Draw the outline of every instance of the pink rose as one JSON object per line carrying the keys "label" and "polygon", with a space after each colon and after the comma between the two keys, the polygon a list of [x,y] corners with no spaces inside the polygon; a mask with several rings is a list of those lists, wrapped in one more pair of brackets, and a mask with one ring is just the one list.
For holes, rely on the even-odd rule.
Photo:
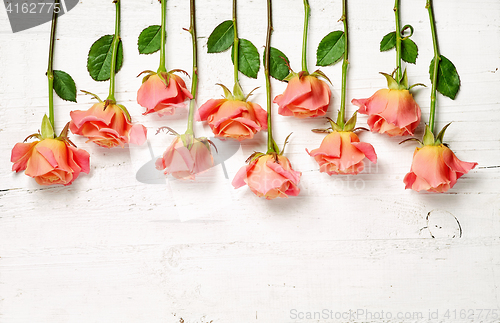
{"label": "pink rose", "polygon": [[293,170],[289,161],[286,157],[279,155],[267,154],[256,158],[251,161],[249,165],[243,166],[238,172],[232,182],[232,184],[236,189],[247,184],[254,194],[260,197],[264,197],[269,200],[279,197],[297,196],[300,191],[298,184],[302,173]]}
{"label": "pink rose", "polygon": [[156,164],[156,168],[163,171],[165,175],[172,174],[175,178],[182,179],[180,178],[194,180],[196,174],[208,169],[213,166],[213,157],[212,157],[209,143],[206,138],[195,138],[191,135],[187,135],[177,136],[176,138],[167,149],[161,158],[157,159]]}
{"label": "pink rose", "polygon": [[443,144],[437,145],[426,145],[420,148],[416,148],[414,154],[410,172],[405,176],[404,181],[406,185],[406,189],[412,189],[418,192],[422,190],[433,192],[445,192],[454,186],[458,179],[475,167],[478,163],[464,162],[459,160],[450,149]]}
{"label": "pink rose", "polygon": [[247,101],[235,99],[210,99],[199,108],[196,118],[199,121],[207,121],[216,137],[229,138],[235,139],[240,141],[246,139],[251,139],[256,132],[267,129],[267,112],[260,107],[260,105]]}
{"label": "pink rose", "polygon": [[316,117],[325,115],[326,112],[330,103],[331,91],[327,83],[312,75],[303,75],[300,72],[289,81],[284,93],[275,97],[274,101],[279,107],[278,114],[285,116],[293,116],[299,118]]}
{"label": "pink rose", "polygon": [[309,155],[313,157],[320,166],[320,172],[325,172],[330,175],[337,174],[357,174],[364,169],[364,164],[363,159],[366,157],[375,164],[377,160],[377,156],[372,145],[368,143],[360,142],[358,136],[352,132],[343,132],[333,131],[324,138],[319,148],[315,149],[310,152],[306,149]]}
{"label": "pink rose", "polygon": [[359,107],[358,112],[369,116],[367,122],[372,132],[386,133],[390,136],[398,136],[413,135],[415,128],[419,125],[421,117],[421,111],[418,105],[409,91],[405,89],[381,89],[369,98],[365,99],[353,99],[351,103]]}
{"label": "pink rose", "polygon": [[35,179],[38,184],[43,185],[49,185],[56,184],[69,185],[79,176],[80,172],[89,173],[89,153],[82,149],[78,149],[68,144],[68,142],[63,140],[47,138],[40,141],[36,141],[29,143],[17,143],[14,147],[11,154],[11,160],[14,164],[12,170],[17,172],[25,170],[25,174]]}
{"label": "pink rose", "polygon": [[[168,87],[156,73],[145,76],[143,82],[137,93],[137,100],[138,104],[147,109],[144,115],[155,112],[157,112],[159,116],[168,115],[173,115],[176,108],[183,107],[186,105],[185,101],[193,98],[192,94],[187,90],[185,83],[181,77],[172,73],[169,73],[168,82]],[[167,79],[167,73],[163,73],[163,77]]]}
{"label": "pink rose", "polygon": [[111,148],[121,144],[122,148],[126,143],[132,143],[140,145],[146,141],[147,130],[144,126],[137,124],[132,124],[129,116],[124,107],[113,103],[109,104],[105,109],[105,102],[100,102],[93,105],[89,110],[85,111],[78,110],[70,112],[71,120],[70,125],[70,129],[73,133],[87,137],[91,141],[102,147]]}

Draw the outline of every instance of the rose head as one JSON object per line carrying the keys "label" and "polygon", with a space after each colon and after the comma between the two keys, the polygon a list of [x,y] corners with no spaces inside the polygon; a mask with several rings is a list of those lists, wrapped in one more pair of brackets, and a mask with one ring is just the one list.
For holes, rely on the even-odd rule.
{"label": "rose head", "polygon": [[251,139],[256,132],[267,129],[267,112],[261,108],[258,104],[243,100],[234,99],[213,99],[209,100],[200,107],[196,116],[197,121],[207,121],[216,137],[221,138],[230,138],[238,140]]}
{"label": "rose head", "polygon": [[425,190],[431,192],[445,192],[454,186],[458,179],[475,167],[477,163],[466,162],[460,161],[450,149],[443,144],[438,145],[426,145],[420,148],[416,148],[414,154],[410,172],[404,177],[405,188],[417,191]]}
{"label": "rose head", "polygon": [[369,116],[367,122],[372,132],[385,133],[390,136],[398,136],[413,135],[415,128],[419,125],[421,116],[421,111],[418,105],[409,91],[405,89],[381,89],[369,98],[365,99],[353,99],[351,103],[359,107],[358,112]]}
{"label": "rose head", "polygon": [[207,138],[195,138],[191,135],[187,135],[177,136],[176,138],[167,149],[164,153],[162,158],[157,159],[156,164],[156,168],[163,171],[165,175],[172,174],[175,178],[182,179],[187,179],[194,180],[196,174],[206,170],[213,166],[213,159]]}
{"label": "rose head", "polygon": [[260,197],[264,197],[269,200],[279,197],[297,196],[300,191],[298,184],[302,173],[293,170],[289,161],[286,157],[275,154],[267,154],[254,158],[249,165],[243,166],[238,172],[232,182],[232,184],[236,189],[247,184],[254,194]]}
{"label": "rose head", "polygon": [[90,109],[85,111],[77,110],[70,112],[71,120],[70,125],[70,129],[73,133],[87,137],[89,142],[91,141],[102,147],[111,148],[119,145],[123,147],[127,143],[132,143],[140,145],[146,141],[147,130],[144,126],[137,124],[132,124],[125,108],[114,103],[110,103],[106,106],[106,102],[100,102],[93,105]]}
{"label": "rose head", "polygon": [[137,100],[138,104],[147,109],[144,115],[155,112],[160,116],[167,115],[173,115],[176,108],[182,107],[186,106],[186,100],[193,98],[192,94],[187,90],[185,83],[181,77],[172,73],[163,73],[162,75],[164,79],[169,81],[163,81],[158,74],[152,73],[143,78],[143,82],[137,93]]}
{"label": "rose head", "polygon": [[290,79],[284,93],[275,97],[274,101],[279,107],[278,114],[285,116],[293,116],[299,118],[316,117],[324,115],[326,112],[330,103],[331,91],[327,83],[319,79],[313,75],[302,75],[298,73]]}
{"label": "rose head", "polygon": [[333,131],[324,138],[319,148],[315,149],[310,152],[306,149],[309,155],[314,158],[320,167],[320,172],[325,172],[330,175],[337,174],[357,174],[364,169],[364,164],[363,159],[366,157],[375,164],[377,160],[377,156],[372,145],[368,143],[360,142],[358,137],[354,132],[338,131]]}
{"label": "rose head", "polygon": [[79,176],[80,172],[89,173],[89,154],[84,150],[73,147],[63,140],[46,138],[42,140],[29,143],[17,143],[14,147],[11,154],[11,160],[14,164],[12,170],[17,172],[25,170],[25,174],[35,179],[38,184],[43,185],[49,185],[56,184],[69,185]]}

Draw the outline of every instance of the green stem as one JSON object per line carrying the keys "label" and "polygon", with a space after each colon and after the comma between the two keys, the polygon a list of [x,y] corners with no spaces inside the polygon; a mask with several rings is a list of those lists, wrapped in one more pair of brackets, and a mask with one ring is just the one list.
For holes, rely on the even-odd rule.
{"label": "green stem", "polygon": [[343,130],[345,123],[345,112],[346,98],[347,76],[347,70],[349,65],[348,56],[348,32],[347,9],[347,0],[342,0],[342,15],[341,19],[343,23],[344,31],[344,40],[345,38],[344,47],[344,51],[342,69],[342,74],[341,97],[341,102],[340,109],[337,121],[337,123]]}
{"label": "green stem", "polygon": [[120,0],[114,0],[116,8],[115,26],[115,30],[114,37],[112,43],[112,55],[110,71],[110,81],[109,94],[106,100],[114,101],[116,102],[114,94],[115,94],[115,83],[117,56],[118,48],[120,41]]}
{"label": "green stem", "polygon": [[166,72],[166,37],[167,39],[166,30],[166,19],[167,0],[161,0],[161,33],[160,38],[161,36],[160,53],[160,62],[159,67],[157,72],[159,73],[162,72]]}
{"label": "green stem", "polygon": [[308,72],[307,65],[307,44],[308,28],[309,24],[310,8],[308,0],[304,0],[304,9],[305,13],[304,22],[303,39],[302,48],[302,71]]}
{"label": "green stem", "polygon": [[268,130],[267,143],[267,154],[272,153],[279,153],[279,150],[273,138],[272,133],[272,118],[271,120],[272,112],[271,87],[270,80],[270,66],[269,68],[270,60],[270,46],[272,30],[273,30],[272,23],[272,0],[267,0],[268,19],[268,23],[266,39],[265,54],[264,62],[266,82],[267,115]]}
{"label": "green stem", "polygon": [[402,53],[401,44],[402,40],[401,36],[400,19],[399,14],[400,0],[395,0],[394,11],[395,15],[396,33],[396,61],[397,65],[396,76],[396,81],[397,79],[398,83],[402,76],[402,60],[401,51]]}
{"label": "green stem", "polygon": [[49,54],[48,61],[48,66],[46,74],[48,79],[49,97],[49,119],[53,129],[55,130],[54,106],[53,97],[54,90],[53,87],[54,79],[53,66],[53,62],[55,42],[55,36],[57,21],[58,14],[56,11],[56,7],[60,9],[59,0],[55,0],[53,10],[51,29],[50,36]]}
{"label": "green stem", "polygon": [[194,118],[195,105],[197,92],[198,80],[197,53],[196,23],[195,20],[195,0],[190,0],[190,26],[189,31],[192,37],[193,61],[192,83],[191,86],[191,93],[193,97],[190,102],[188,120],[188,124],[186,133],[194,134],[193,128]]}
{"label": "green stem", "polygon": [[438,45],[436,30],[435,26],[434,15],[432,5],[432,0],[427,0],[426,7],[428,10],[431,28],[432,38],[433,42],[434,58],[433,74],[432,81],[431,95],[430,110],[429,123],[430,131],[434,134],[435,113],[436,107],[437,81],[440,56]]}
{"label": "green stem", "polygon": [[233,20],[234,36],[234,42],[233,46],[234,50],[234,79],[235,85],[239,83],[239,78],[238,74],[239,68],[239,41],[237,29],[237,0],[233,0],[233,17],[232,22]]}

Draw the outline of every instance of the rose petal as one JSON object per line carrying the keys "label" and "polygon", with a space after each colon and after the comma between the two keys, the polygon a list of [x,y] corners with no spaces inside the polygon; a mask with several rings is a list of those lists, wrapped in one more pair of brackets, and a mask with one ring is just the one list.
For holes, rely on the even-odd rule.
{"label": "rose petal", "polygon": [[195,118],[197,121],[206,121],[209,116],[210,115],[216,112],[216,111],[223,103],[227,101],[227,99],[210,99],[199,108],[196,113]]}
{"label": "rose petal", "polygon": [[213,157],[209,148],[207,148],[203,142],[198,141],[193,144],[191,151],[192,157],[194,161],[193,173],[197,174],[212,167],[213,165]]}
{"label": "rose petal", "polygon": [[443,148],[439,146],[424,146],[414,153],[414,156],[412,166],[412,170],[418,178],[423,179],[432,187],[437,187],[442,184],[449,183],[448,172],[448,168],[444,162],[442,154],[443,152]]}
{"label": "rose petal", "polygon": [[445,149],[443,152],[443,159],[446,164],[453,172],[457,172],[457,179],[461,177],[463,174],[467,173],[476,166],[479,164],[475,162],[465,162],[458,159],[453,152],[449,149]]}
{"label": "rose petal", "polygon": [[74,161],[81,169],[81,171],[87,174],[90,172],[90,155],[87,151],[70,146],[68,146],[68,149],[72,152]]}
{"label": "rose petal", "polygon": [[252,165],[246,165],[242,167],[241,167],[235,176],[232,182],[233,187],[236,189],[241,187],[247,184],[246,182],[247,176],[248,171],[254,166]]}
{"label": "rose petal", "polygon": [[376,163],[377,161],[377,156],[375,151],[372,145],[368,143],[364,142],[353,142],[351,144],[362,152],[371,162]]}
{"label": "rose petal", "polygon": [[[109,109],[110,105],[104,110],[105,102],[100,102],[93,105],[90,109],[85,111],[79,110],[71,111],[70,113],[71,121],[76,129],[80,128],[84,123],[94,121],[98,121],[108,125],[110,124],[114,116],[115,109]],[[72,132],[76,134],[76,132]]]}
{"label": "rose petal", "polygon": [[261,130],[266,130],[268,126],[267,118],[268,118],[267,112],[259,105],[255,103],[249,102],[248,103],[252,108],[254,110],[255,114],[257,120],[260,125]]}
{"label": "rose petal", "polygon": [[14,164],[12,167],[12,171],[18,172],[26,169],[28,160],[31,156],[33,147],[40,141],[37,141],[29,143],[17,143],[12,150],[11,156],[11,160]]}
{"label": "rose petal", "polygon": [[147,128],[142,125],[138,124],[134,124],[130,129],[129,134],[130,139],[129,142],[134,144],[141,145],[146,141],[147,137]]}
{"label": "rose petal", "polygon": [[335,131],[327,135],[323,140],[319,148],[313,150],[308,154],[313,157],[317,155],[324,155],[334,157],[339,157],[341,150],[341,137],[339,133]]}
{"label": "rose petal", "polygon": [[273,102],[277,104],[281,107],[285,107],[294,102],[301,99],[305,96],[310,95],[311,89],[311,84],[304,77],[302,78],[295,76],[289,81],[285,90],[283,94],[276,96]]}

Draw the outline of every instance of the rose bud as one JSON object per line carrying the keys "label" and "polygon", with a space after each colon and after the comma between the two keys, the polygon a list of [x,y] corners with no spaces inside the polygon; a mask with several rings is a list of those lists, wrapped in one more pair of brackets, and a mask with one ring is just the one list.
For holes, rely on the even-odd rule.
{"label": "rose bud", "polygon": [[216,137],[223,138],[230,138],[238,140],[251,139],[256,132],[267,129],[267,112],[262,109],[260,105],[247,101],[250,94],[245,98],[236,91],[234,97],[229,90],[223,86],[226,96],[224,99],[210,99],[200,107],[196,116],[196,121],[207,121]]}
{"label": "rose bud", "polygon": [[161,73],[161,77],[158,73],[151,72],[143,78],[143,82],[137,93],[137,100],[138,104],[147,109],[144,115],[155,112],[160,116],[167,115],[173,115],[176,108],[187,106],[185,100],[192,99],[192,95],[189,90],[187,90],[185,83],[180,76],[173,74],[173,72],[181,70],[175,70],[167,73]]}
{"label": "rose bud", "polygon": [[286,157],[278,154],[266,154],[258,153],[256,157],[253,157],[249,165],[243,166],[238,172],[232,182],[232,184],[236,189],[247,184],[253,193],[260,197],[264,197],[269,200],[279,197],[297,196],[300,191],[298,184],[302,173],[293,170],[289,161]]}
{"label": "rose bud", "polygon": [[375,164],[377,160],[377,156],[372,145],[364,142],[360,142],[358,137],[354,132],[346,131],[333,131],[323,139],[319,148],[315,149],[310,152],[306,149],[307,153],[316,160],[320,167],[320,172],[325,172],[329,175],[338,174],[357,174],[364,169],[364,164],[363,159],[366,157]]}
{"label": "rose bud", "polygon": [[73,133],[87,137],[89,142],[90,140],[101,147],[110,148],[120,145],[124,148],[124,144],[129,143],[140,145],[146,141],[147,129],[143,126],[139,124],[132,124],[130,116],[124,106],[118,105],[112,101],[107,101],[94,104],[90,109],[85,111],[80,110],[70,111],[71,120],[70,129]]}
{"label": "rose bud", "polygon": [[18,172],[24,170],[26,175],[33,177],[38,184],[43,185],[49,185],[56,184],[69,185],[79,176],[80,172],[89,173],[90,168],[89,165],[90,154],[84,150],[75,148],[67,137],[68,125],[64,128],[59,137],[54,138],[52,127],[46,115],[42,124],[42,134],[33,134],[26,139],[34,137],[40,139],[30,143],[17,143],[12,150],[11,156],[11,160],[14,164],[12,170]]}
{"label": "rose bud", "polygon": [[319,79],[318,76],[326,77],[322,72],[317,71],[309,75],[305,72],[295,73],[291,73],[285,80],[289,78],[287,86],[283,94],[276,96],[273,102],[279,105],[278,114],[285,116],[293,116],[299,118],[316,117],[325,115],[330,102],[331,91],[327,83]]}
{"label": "rose bud", "polygon": [[210,148],[209,141],[205,138],[194,138],[192,135],[186,134],[185,135],[177,136],[164,153],[162,157],[156,160],[156,168],[163,171],[165,175],[171,174],[174,178],[195,180],[195,175],[212,167],[213,165],[213,159]]}
{"label": "rose bud", "polygon": [[421,117],[421,112],[420,108],[407,88],[406,72],[405,70],[402,83],[397,83],[390,75],[384,74],[388,80],[388,89],[381,89],[375,92],[370,98],[364,99],[353,99],[351,103],[359,107],[358,112],[369,116],[367,122],[372,132],[384,133],[390,136],[400,136],[413,135],[416,128],[419,125]]}

